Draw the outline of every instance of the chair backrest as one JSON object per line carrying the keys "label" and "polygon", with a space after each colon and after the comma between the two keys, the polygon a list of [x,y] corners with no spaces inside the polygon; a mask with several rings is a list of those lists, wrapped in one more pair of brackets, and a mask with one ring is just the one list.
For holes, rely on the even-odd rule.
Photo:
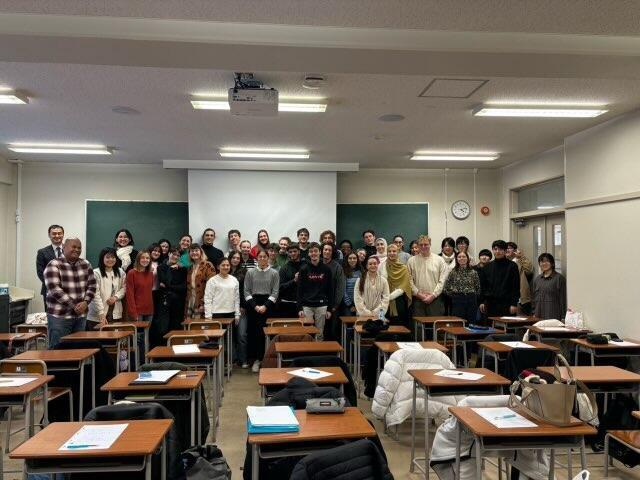
{"label": "chair backrest", "polygon": [[217,329],[222,329],[223,327],[222,322],[218,321],[208,320],[201,321],[192,321],[187,324],[187,330],[196,330]]}
{"label": "chair backrest", "polygon": [[552,350],[533,348],[514,348],[507,356],[505,364],[505,369],[504,376],[513,381],[517,380],[520,373],[524,370],[534,369],[543,366],[550,366],[554,365],[556,355]]}
{"label": "chair backrest", "polygon": [[356,407],[357,405],[357,395],[354,381],[348,366],[342,359],[335,355],[320,355],[314,356],[296,357],[292,359],[290,366],[293,367],[307,367],[320,368],[324,366],[327,367],[332,367],[336,366],[341,368],[346,377],[348,382],[344,387],[344,394],[350,405]]}
{"label": "chair backrest", "polygon": [[442,331],[443,328],[452,327],[465,327],[465,320],[442,320],[440,321],[434,321],[433,326],[434,341],[440,342],[440,340],[443,340],[444,334]]}
{"label": "chair backrest", "polygon": [[191,344],[196,345],[208,341],[208,337],[204,335],[196,334],[187,334],[185,335],[176,335],[170,336],[167,342],[167,346],[180,345],[187,345]]}
{"label": "chair backrest", "polygon": [[129,331],[137,335],[137,329],[135,325],[127,323],[114,323],[112,324],[106,324],[101,326],[99,331]]}
{"label": "chair backrest", "polygon": [[24,360],[4,359],[0,361],[0,373],[13,374],[37,374],[46,375],[47,373],[46,363],[41,360]]}
{"label": "chair backrest", "polygon": [[285,342],[314,341],[313,337],[307,334],[302,335],[298,334],[280,334],[274,336],[267,349],[262,360],[261,367],[264,368],[272,368],[277,367],[277,355],[275,349],[277,343]]}
{"label": "chair backrest", "polygon": [[298,326],[303,327],[305,322],[301,319],[298,320],[294,319],[281,319],[279,320],[273,320],[270,325],[270,326],[275,327],[281,327]]}

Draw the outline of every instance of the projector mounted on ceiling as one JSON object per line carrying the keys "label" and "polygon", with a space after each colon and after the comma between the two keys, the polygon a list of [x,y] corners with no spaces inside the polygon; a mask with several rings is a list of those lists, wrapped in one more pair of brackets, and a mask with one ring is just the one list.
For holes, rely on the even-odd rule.
{"label": "projector mounted on ceiling", "polygon": [[235,115],[250,116],[277,116],[278,112],[278,90],[271,88],[266,88],[260,80],[254,78],[253,73],[234,73],[235,83],[234,87],[229,89],[228,94],[228,98],[231,114]]}

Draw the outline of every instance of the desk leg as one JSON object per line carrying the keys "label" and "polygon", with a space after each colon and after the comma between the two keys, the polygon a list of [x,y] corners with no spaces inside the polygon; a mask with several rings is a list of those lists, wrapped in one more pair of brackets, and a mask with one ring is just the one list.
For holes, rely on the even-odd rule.
{"label": "desk leg", "polygon": [[346,362],[347,358],[345,340],[346,342],[346,323],[342,322],[341,323],[341,345],[343,346],[343,350],[340,354],[341,359]]}
{"label": "desk leg", "polygon": [[[43,426],[45,427],[49,425],[49,424],[48,401],[46,400],[48,397],[48,386],[46,383],[43,387]],[[70,414],[72,413],[71,411]]]}
{"label": "desk leg", "polygon": [[203,442],[202,435],[202,431],[201,424],[202,426],[201,409],[200,405],[202,404],[201,393],[202,385],[199,385],[195,390],[194,394],[196,395],[196,405],[195,407],[197,427],[197,435],[198,443],[200,446]]}
{"label": "desk leg", "polygon": [[415,463],[415,435],[416,413],[416,406],[417,388],[417,384],[414,378],[413,383],[411,421],[411,455],[410,472],[414,473],[415,469],[414,461]]}
{"label": "desk leg", "polygon": [[[120,346],[121,346],[119,341],[117,341],[116,344],[117,351],[116,360],[116,375],[120,373],[120,360],[119,362],[120,356]],[[128,360],[130,363],[130,358]]]}
{"label": "desk leg", "polygon": [[166,434],[163,438],[162,444],[161,461],[161,480],[166,480],[167,458],[167,447]]}
{"label": "desk leg", "polygon": [[[92,381],[92,408],[96,408],[96,393],[95,395],[96,387],[95,383],[96,381],[96,375],[95,368],[96,364],[95,355],[91,358],[91,365],[92,375],[91,373]],[[81,421],[81,418],[77,420]]]}
{"label": "desk leg", "polygon": [[460,476],[460,468],[461,446],[461,425],[460,421],[456,421],[456,448],[455,465],[454,478],[459,480]]}
{"label": "desk leg", "polygon": [[257,444],[253,444],[252,447],[252,480],[259,480],[259,445]]}
{"label": "desk leg", "polygon": [[[190,407],[191,409],[191,434],[190,438],[191,442],[191,446],[196,445],[196,391],[198,387],[191,392],[191,403]],[[198,436],[198,442],[200,439]]]}
{"label": "desk leg", "polygon": [[423,388],[424,396],[424,418],[425,426],[424,449],[424,460],[425,478],[428,480],[429,478],[429,458],[430,456],[428,451],[430,438],[429,430],[430,422],[428,410],[428,398],[429,388]]}
{"label": "desk leg", "polygon": [[108,394],[108,401],[107,405],[112,405],[113,403],[113,396],[112,391],[109,391]]}
{"label": "desk leg", "polygon": [[579,347],[580,346],[576,345],[574,351],[575,358],[574,361],[576,366],[579,366]]}
{"label": "desk leg", "polygon": [[82,421],[84,417],[84,376],[85,362],[83,359],[80,363],[80,369],[79,376],[80,374],[79,387],[79,404],[78,421]]}
{"label": "desk leg", "polygon": [[550,449],[550,463],[548,479],[550,480],[554,480],[555,476],[555,451],[554,449]]}
{"label": "desk leg", "polygon": [[360,386],[361,382],[360,362],[361,348],[361,342],[360,340],[361,336],[356,332],[354,327],[355,348],[354,357],[355,357],[354,362],[354,366],[356,382],[357,396],[359,399],[361,390]]}
{"label": "desk leg", "polygon": [[212,363],[212,367],[213,373],[211,377],[212,387],[213,419],[212,432],[212,441],[216,441],[216,437],[218,421],[218,413],[217,384],[217,375],[215,375],[215,370],[217,367],[216,363],[218,359],[214,358]]}
{"label": "desk leg", "polygon": [[376,379],[376,383],[380,374],[381,368],[381,359],[382,353],[378,348],[377,356],[377,360]]}
{"label": "desk leg", "polygon": [[283,354],[279,353],[277,355],[277,364],[278,368],[281,368],[282,366],[282,355]]}
{"label": "desk leg", "polygon": [[25,426],[24,424],[25,432],[25,441],[31,437],[33,433],[33,419],[32,421],[33,416],[32,395],[28,394],[26,397],[25,414]]}
{"label": "desk leg", "polygon": [[476,479],[482,479],[482,456],[483,458],[482,451],[481,442],[480,438],[477,436],[475,437],[476,459]]}
{"label": "desk leg", "polygon": [[468,365],[467,350],[467,342],[466,340],[462,342],[463,350],[463,367],[465,367],[465,369]]}
{"label": "desk leg", "polygon": [[232,342],[233,344],[232,338],[233,322],[227,326],[226,332],[227,342],[226,348],[227,356],[227,381],[229,381],[231,373],[232,365]]}
{"label": "desk leg", "polygon": [[150,325],[149,327],[144,329],[144,352],[145,362],[146,360],[146,356],[149,351],[149,335]]}
{"label": "desk leg", "polygon": [[[581,439],[580,447],[581,463],[581,469],[584,470],[587,468],[587,462],[585,444],[584,435]],[[605,452],[607,452],[607,446],[605,446]]]}

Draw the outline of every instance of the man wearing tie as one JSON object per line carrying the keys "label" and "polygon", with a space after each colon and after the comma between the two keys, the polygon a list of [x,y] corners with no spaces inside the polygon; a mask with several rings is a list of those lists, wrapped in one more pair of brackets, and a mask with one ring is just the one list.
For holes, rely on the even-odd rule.
{"label": "man wearing tie", "polygon": [[64,229],[62,226],[54,224],[48,228],[48,235],[52,244],[38,250],[36,262],[37,275],[42,284],[41,291],[46,311],[46,290],[44,276],[44,271],[49,262],[55,258],[59,258],[63,256],[63,247]]}

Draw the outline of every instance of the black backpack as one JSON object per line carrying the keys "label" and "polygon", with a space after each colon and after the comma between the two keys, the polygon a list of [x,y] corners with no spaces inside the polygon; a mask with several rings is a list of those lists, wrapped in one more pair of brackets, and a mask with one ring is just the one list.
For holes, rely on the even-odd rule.
{"label": "black backpack", "polygon": [[[640,429],[640,421],[632,416],[632,411],[638,410],[638,407],[630,395],[624,394],[617,394],[615,398],[609,401],[606,412],[602,415],[599,421],[598,432],[591,440],[591,446],[594,452],[599,452],[604,450],[604,439],[608,430],[635,430]],[[612,439],[609,444],[609,454],[630,469],[640,464],[640,454]]]}
{"label": "black backpack", "polygon": [[231,480],[231,470],[220,449],[215,444],[205,444],[207,445],[196,446],[184,451],[181,455],[182,464],[184,468],[185,478],[188,480]]}

